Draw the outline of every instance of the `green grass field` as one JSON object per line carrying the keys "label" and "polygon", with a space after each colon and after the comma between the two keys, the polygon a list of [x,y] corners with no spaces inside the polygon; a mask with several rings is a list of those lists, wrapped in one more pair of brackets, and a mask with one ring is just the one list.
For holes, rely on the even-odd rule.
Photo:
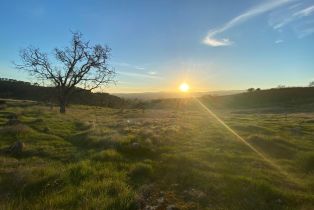
{"label": "green grass field", "polygon": [[[195,108],[163,109],[133,110],[129,109],[123,110],[84,106],[71,106],[66,115],[59,114],[57,108],[53,109],[33,102],[7,101],[7,107],[0,110],[0,209],[10,210],[58,209],[185,209],[250,209],[296,209],[309,210],[314,209],[314,113],[300,113],[280,114],[260,113],[252,111],[234,112],[230,110],[221,110],[216,113],[231,128],[279,168],[273,166],[259,156],[195,103]],[[9,154],[6,150],[18,139],[26,144],[21,154]],[[6,125],[11,115],[16,115],[20,123],[13,125]]]}

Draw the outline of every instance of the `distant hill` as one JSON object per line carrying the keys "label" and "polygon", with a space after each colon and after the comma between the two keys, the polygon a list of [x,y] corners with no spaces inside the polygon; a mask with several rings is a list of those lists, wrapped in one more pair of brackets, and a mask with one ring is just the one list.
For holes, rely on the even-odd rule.
{"label": "distant hill", "polygon": [[[112,94],[122,98],[129,99],[152,100],[157,99],[179,98],[187,97],[186,96],[186,94],[184,94],[177,92],[144,92],[142,93],[116,93]],[[199,92],[189,93],[190,96],[199,97],[206,95],[216,95],[214,96],[229,95],[236,94],[244,92],[243,90],[223,90],[221,91],[217,91]]]}
{"label": "distant hill", "polygon": [[[126,107],[135,108],[174,108],[182,105],[192,107],[196,104],[188,98],[192,96],[197,97],[207,106],[214,108],[243,109],[254,109],[259,108],[286,111],[284,110],[314,111],[314,87],[290,87],[288,88],[276,88],[264,90],[256,90],[248,92],[236,90],[232,91],[219,91],[192,93],[188,95],[171,92],[140,93],[120,94],[111,95],[107,93],[96,93],[78,88],[76,92],[72,95],[69,101],[70,104],[78,104],[100,106],[116,108]],[[52,87],[47,87],[41,86],[27,82],[19,81],[10,79],[0,78],[0,98],[26,100],[57,103],[57,98],[56,89]],[[146,102],[140,101],[145,99]]]}
{"label": "distant hill", "polygon": [[284,109],[296,108],[300,109],[309,110],[314,110],[314,87],[290,87],[286,88],[276,88],[264,90],[257,90],[233,95],[223,96],[203,96],[201,100],[209,106],[217,108],[221,107],[226,108],[259,108],[276,107]]}
{"label": "distant hill", "polygon": [[[26,100],[31,100],[43,102],[48,102],[57,103],[57,98],[56,89],[53,87],[48,87],[40,86],[37,84],[32,84],[28,82],[13,80],[12,79],[0,78],[0,98],[4,98]],[[69,103],[75,104],[92,105],[110,107],[119,107],[123,106],[126,102],[122,99],[116,96],[111,95],[107,93],[95,93],[82,89],[78,88],[69,99]]]}
{"label": "distant hill", "polygon": [[[250,109],[255,112],[257,111],[268,112],[303,112],[314,111],[314,87],[292,87],[288,88],[276,88],[264,90],[253,90],[236,94],[228,95],[204,95],[197,98],[209,108],[220,109],[245,109],[246,111],[250,111]],[[191,109],[195,109],[195,107],[199,107],[198,103],[190,97],[184,98],[178,98],[156,99],[146,103],[147,108],[158,108]]]}

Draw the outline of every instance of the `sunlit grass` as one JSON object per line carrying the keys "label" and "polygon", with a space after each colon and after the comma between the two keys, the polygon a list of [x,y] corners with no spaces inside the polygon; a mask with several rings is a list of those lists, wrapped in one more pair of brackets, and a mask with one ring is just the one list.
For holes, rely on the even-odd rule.
{"label": "sunlit grass", "polygon": [[[57,114],[57,110],[51,110],[47,107],[36,105],[22,107],[17,101],[15,106],[9,106],[0,112],[0,150],[0,209],[137,209],[145,205],[157,206],[159,197],[165,197],[165,206],[173,204],[182,209],[257,209],[312,209],[314,202],[313,191],[314,187],[313,176],[313,139],[314,125],[310,120],[314,115],[310,113],[304,114],[291,114],[287,119],[280,114],[244,114],[232,113],[227,110],[217,114],[228,126],[260,152],[266,155],[290,175],[298,178],[299,184],[293,183],[244,144],[234,140],[235,136],[212,117],[205,113],[199,105],[184,107],[169,109],[151,109],[144,111],[127,109],[122,113],[118,110],[84,106],[71,106],[66,115]],[[26,144],[24,152],[17,156],[4,153],[5,149],[19,138]],[[12,126],[5,126],[8,113],[17,113],[22,125]]]}

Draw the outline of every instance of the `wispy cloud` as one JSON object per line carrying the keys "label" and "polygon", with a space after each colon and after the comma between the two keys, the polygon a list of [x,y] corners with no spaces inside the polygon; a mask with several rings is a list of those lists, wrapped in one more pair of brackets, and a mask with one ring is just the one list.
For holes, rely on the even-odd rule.
{"label": "wispy cloud", "polygon": [[280,40],[276,40],[275,43],[275,44],[279,44],[285,42],[283,40],[279,39]]}
{"label": "wispy cloud", "polygon": [[314,14],[314,5],[301,9],[299,9],[299,7],[290,8],[290,10],[288,11],[284,11],[283,14],[271,17],[270,22],[269,22],[272,27],[276,30],[277,30],[283,27],[292,22],[297,20],[311,15]]}
{"label": "wispy cloud", "polygon": [[209,31],[207,35],[203,40],[203,43],[207,45],[215,47],[224,46],[228,46],[232,44],[233,43],[230,39],[226,38],[222,38],[220,39],[216,36],[224,32],[229,29],[234,27],[252,18],[259,15],[270,11],[278,7],[279,7],[296,0],[274,0],[272,1],[268,1],[265,3],[256,6],[236,17],[232,19],[223,25],[224,26]]}
{"label": "wispy cloud", "polygon": [[113,65],[121,66],[122,67],[126,67],[139,70],[145,70],[145,68],[141,66],[135,65],[129,63],[123,62],[113,62]]}
{"label": "wispy cloud", "polygon": [[301,3],[297,3],[295,4],[294,4],[288,7],[288,9],[292,10],[296,8],[298,8],[303,4]]}
{"label": "wispy cloud", "polygon": [[155,75],[141,73],[127,72],[123,71],[119,71],[116,73],[126,76],[136,77],[151,79],[163,79],[162,77]]}
{"label": "wispy cloud", "polygon": [[314,34],[314,20],[305,20],[307,21],[303,21],[297,24],[296,23],[294,27],[293,28],[293,29],[299,39],[301,39],[311,35]]}
{"label": "wispy cloud", "polygon": [[314,33],[314,23],[310,18],[309,16],[314,15],[314,5],[309,5],[305,6],[300,4],[295,5],[297,6],[291,8],[277,12],[273,14],[271,14],[269,21],[270,26],[274,29],[280,32],[282,31],[285,26],[291,25],[291,27],[294,31],[299,39],[310,35]]}
{"label": "wispy cloud", "polygon": [[310,6],[297,12],[293,14],[293,16],[298,17],[303,17],[311,15],[313,12],[314,14],[314,5],[313,5],[311,6]]}
{"label": "wispy cloud", "polygon": [[148,72],[149,75],[157,75],[157,72],[153,71]]}
{"label": "wispy cloud", "polygon": [[298,32],[298,38],[300,38],[300,39],[308,36],[314,34],[314,28],[307,28],[303,30]]}
{"label": "wispy cloud", "polygon": [[225,38],[219,40],[219,39],[214,38],[214,34],[215,35],[218,33],[213,34],[215,33],[210,34],[210,33],[204,38],[203,42],[204,44],[209,45],[213,47],[227,46],[232,45],[232,43],[229,39]]}

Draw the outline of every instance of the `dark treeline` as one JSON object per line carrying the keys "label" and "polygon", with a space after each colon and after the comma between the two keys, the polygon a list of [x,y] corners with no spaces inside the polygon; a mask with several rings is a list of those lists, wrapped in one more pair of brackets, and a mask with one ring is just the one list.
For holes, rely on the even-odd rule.
{"label": "dark treeline", "polygon": [[[26,100],[31,100],[43,102],[58,104],[56,88],[52,87],[47,87],[41,86],[36,83],[32,84],[28,82],[14,80],[12,79],[0,78],[0,98],[4,98]],[[126,101],[116,96],[111,95],[107,93],[95,93],[83,89],[77,88],[75,92],[71,96],[68,103],[71,104],[76,104],[91,105],[108,107],[115,108],[121,108],[127,105]]]}

